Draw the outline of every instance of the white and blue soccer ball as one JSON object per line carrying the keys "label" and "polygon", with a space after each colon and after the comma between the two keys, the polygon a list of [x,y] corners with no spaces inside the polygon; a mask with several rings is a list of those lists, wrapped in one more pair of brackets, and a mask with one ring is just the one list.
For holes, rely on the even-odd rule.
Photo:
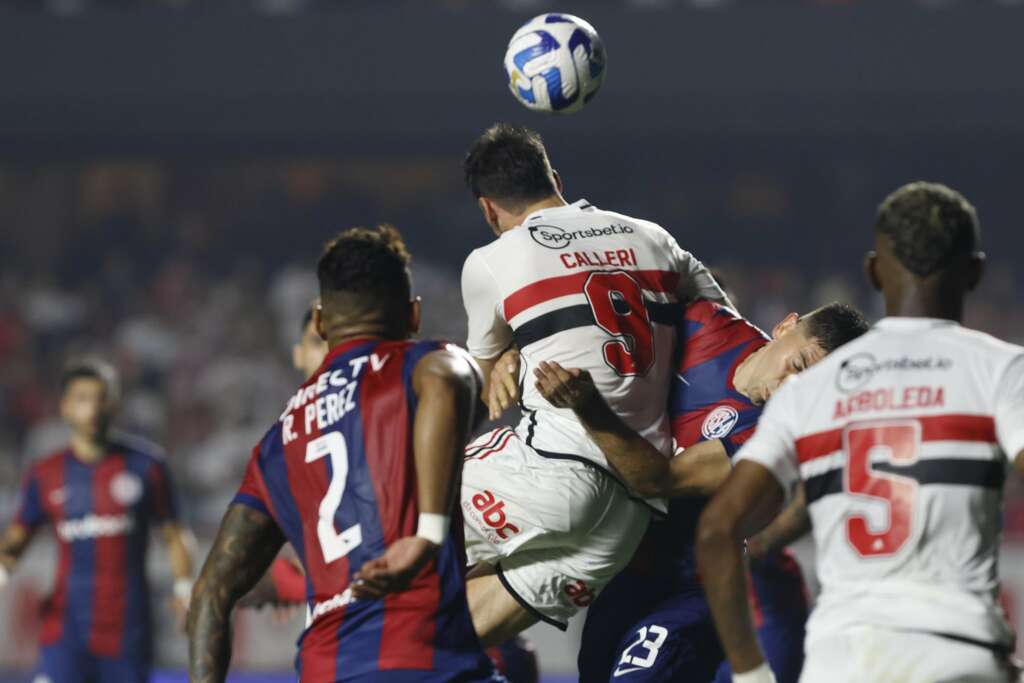
{"label": "white and blue soccer ball", "polygon": [[581,18],[567,14],[550,13],[539,15],[520,28],[510,40],[504,60],[510,90],[519,102],[531,110],[549,113],[571,113],[581,109],[592,100],[601,86],[606,66],[606,53],[601,40],[593,26]]}

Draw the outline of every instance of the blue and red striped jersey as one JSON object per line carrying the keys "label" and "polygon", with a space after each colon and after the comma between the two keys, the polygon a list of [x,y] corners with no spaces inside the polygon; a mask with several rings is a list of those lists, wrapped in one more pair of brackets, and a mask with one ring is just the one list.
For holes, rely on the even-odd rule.
{"label": "blue and red striped jersey", "polygon": [[296,551],[306,573],[307,627],[299,643],[297,665],[301,681],[339,681],[380,671],[410,669],[437,673],[436,680],[450,680],[453,674],[491,669],[471,623],[465,592],[462,517],[453,517],[451,533],[435,558],[404,592],[378,600],[352,600],[349,588],[353,575],[367,560],[380,556],[395,539],[415,535],[418,517],[417,483],[412,441],[417,399],[411,383],[416,364],[428,353],[446,347],[443,342],[358,339],[333,347],[320,369],[291,398],[283,414],[255,448],[243,483],[234,501],[271,515]]}
{"label": "blue and red striped jersey", "polygon": [[85,645],[94,655],[116,657],[126,654],[144,656],[151,651],[151,610],[145,566],[150,527],[178,518],[171,480],[164,460],[143,444],[127,439],[112,443],[105,458],[91,465],[78,459],[68,448],[35,462],[24,477],[17,523],[32,531],[47,523],[53,526],[58,544],[58,566],[54,590],[43,606],[41,643],[46,645],[68,638]]}
{"label": "blue and red striped jersey", "polygon": [[[687,306],[680,335],[684,343],[676,375],[670,389],[669,414],[677,447],[686,449],[702,441],[720,439],[730,457],[754,434],[762,408],[735,389],[733,381],[736,370],[743,361],[770,341],[766,334],[730,309],[710,301],[699,300]],[[653,573],[682,590],[695,589],[699,584],[696,568],[695,543],[696,526],[706,499],[678,498],[670,501],[668,517],[652,523],[630,568],[643,574]],[[807,609],[799,567],[789,556],[779,555],[752,565],[752,600],[758,616],[764,610],[796,608]],[[676,457],[686,457],[685,452]]]}

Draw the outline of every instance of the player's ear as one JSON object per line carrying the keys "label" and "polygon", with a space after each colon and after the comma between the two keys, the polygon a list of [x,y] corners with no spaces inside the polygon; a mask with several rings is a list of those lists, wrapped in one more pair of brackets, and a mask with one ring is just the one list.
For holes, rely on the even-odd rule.
{"label": "player's ear", "polygon": [[772,338],[777,339],[790,330],[799,322],[799,315],[794,312],[790,312],[787,316],[774,327],[772,333]]}
{"label": "player's ear", "polygon": [[864,269],[866,277],[873,288],[877,291],[882,290],[881,280],[878,274],[878,260],[876,251],[872,250],[867,252],[864,259]]}
{"label": "player's ear", "polygon": [[986,253],[979,251],[973,254],[968,265],[967,278],[967,290],[970,291],[974,290],[980,282],[983,276],[985,268]]}
{"label": "player's ear", "polygon": [[324,324],[322,312],[322,303],[318,302],[314,308],[312,318],[314,324],[314,328],[322,340],[327,341],[327,336]]}
{"label": "player's ear", "polygon": [[410,303],[409,310],[409,332],[413,335],[419,332],[421,324],[421,316],[422,312],[421,297],[416,296]]}

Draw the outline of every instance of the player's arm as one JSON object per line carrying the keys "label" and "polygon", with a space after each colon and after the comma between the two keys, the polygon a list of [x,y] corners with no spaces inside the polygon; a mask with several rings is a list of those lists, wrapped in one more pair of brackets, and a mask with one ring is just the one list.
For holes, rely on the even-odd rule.
{"label": "player's arm", "polygon": [[743,541],[761,531],[777,514],[787,493],[800,479],[799,465],[794,448],[794,435],[788,426],[801,415],[802,408],[796,402],[796,382],[791,381],[774,395],[762,414],[756,432],[744,445],[736,456],[737,463],[726,481],[705,508],[698,523],[697,538],[697,554],[698,566],[720,639],[734,672],[744,674],[750,683],[775,681],[765,662],[755,633],[747,597],[747,587],[743,553]]}
{"label": "player's arm", "polygon": [[753,561],[773,554],[782,550],[811,531],[811,522],[806,506],[805,488],[800,483],[797,487],[792,500],[766,528],[753,537],[747,540],[747,554]]}
{"label": "player's arm", "polygon": [[670,236],[672,253],[677,261],[681,276],[677,294],[678,299],[682,302],[691,301],[699,298],[717,302],[733,309],[733,304],[704,264],[690,253],[682,249]]}
{"label": "player's arm", "polygon": [[1019,474],[1024,475],[1024,355],[1020,355],[1011,361],[996,384],[994,418],[998,442],[1008,457],[1012,457],[1012,464]]}
{"label": "player's arm", "polygon": [[718,440],[699,443],[669,459],[629,426],[608,406],[586,371],[565,368],[554,362],[542,362],[535,371],[537,387],[541,394],[556,407],[573,410],[612,466],[628,486],[642,496],[665,497],[709,495],[717,489],[730,472],[730,461],[724,445]]}
{"label": "player's arm", "polygon": [[238,600],[250,590],[269,567],[285,540],[274,520],[264,513],[245,505],[234,504],[229,507],[193,592],[187,623],[189,646],[189,678],[192,683],[225,682],[231,656],[232,631],[231,626],[231,612]]}
{"label": "player's arm", "polygon": [[483,389],[478,397],[483,401],[487,400],[491,373],[500,356],[513,345],[512,329],[499,311],[502,301],[501,291],[493,274],[485,261],[478,251],[474,251],[467,258],[464,264],[461,279],[463,301],[468,321],[467,348],[483,373]]}
{"label": "player's arm", "polygon": [[14,569],[18,561],[30,543],[33,534],[33,530],[18,522],[14,522],[7,527],[0,538],[0,590],[6,585],[9,575]]}
{"label": "player's arm", "polygon": [[37,528],[47,521],[48,517],[42,504],[40,486],[31,470],[24,479],[21,486],[19,508],[15,520],[6,527],[0,537],[0,589],[6,584],[10,574],[29,545]]}
{"label": "player's arm", "polygon": [[450,531],[450,515],[458,489],[458,478],[482,380],[479,371],[465,355],[446,350],[429,354],[418,363],[413,375],[413,385],[418,401],[413,430],[414,459],[417,479],[417,494],[419,521],[416,535],[403,538],[389,545],[384,555],[366,563],[355,576],[357,583],[352,587],[355,597],[376,597],[405,589],[409,583],[434,556]]}
{"label": "player's arm", "polygon": [[192,549],[195,545],[191,532],[176,521],[169,521],[162,525],[160,532],[165,545],[172,574],[174,578],[173,590],[175,607],[181,617],[185,616],[191,597],[194,573],[193,554]]}
{"label": "player's arm", "polygon": [[[734,671],[740,673],[751,672],[764,665],[765,660],[757,639],[746,595],[746,573],[743,555],[743,540],[757,533],[775,516],[783,500],[783,491],[775,477],[767,468],[755,462],[741,461],[701,515],[697,538],[697,553],[699,569],[721,642]],[[773,678],[762,677],[766,682]]]}

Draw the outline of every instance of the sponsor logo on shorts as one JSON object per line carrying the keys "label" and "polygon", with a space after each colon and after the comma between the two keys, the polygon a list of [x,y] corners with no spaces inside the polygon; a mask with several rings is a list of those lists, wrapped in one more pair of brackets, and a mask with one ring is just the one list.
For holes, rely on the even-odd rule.
{"label": "sponsor logo on shorts", "polygon": [[574,605],[581,608],[586,607],[593,602],[596,596],[592,589],[584,582],[579,579],[565,586],[564,591]]}
{"label": "sponsor logo on shorts", "polygon": [[725,405],[717,407],[708,414],[702,424],[701,429],[702,434],[705,439],[710,440],[720,439],[726,436],[733,430],[737,423],[739,418],[739,413],[735,408]]}
{"label": "sponsor logo on shorts", "polygon": [[[513,524],[509,523],[505,509],[506,502],[498,499],[490,490],[484,490],[471,497],[472,510],[475,510],[475,517],[481,520],[494,535],[488,534],[489,540],[496,545],[504,542],[520,532],[520,528]],[[467,511],[471,510],[464,501],[463,506]]]}
{"label": "sponsor logo on shorts", "polygon": [[633,226],[614,224],[603,227],[585,228],[570,232],[561,227],[550,225],[538,225],[528,227],[529,233],[534,242],[543,247],[556,250],[563,249],[575,240],[606,236],[634,234]]}

